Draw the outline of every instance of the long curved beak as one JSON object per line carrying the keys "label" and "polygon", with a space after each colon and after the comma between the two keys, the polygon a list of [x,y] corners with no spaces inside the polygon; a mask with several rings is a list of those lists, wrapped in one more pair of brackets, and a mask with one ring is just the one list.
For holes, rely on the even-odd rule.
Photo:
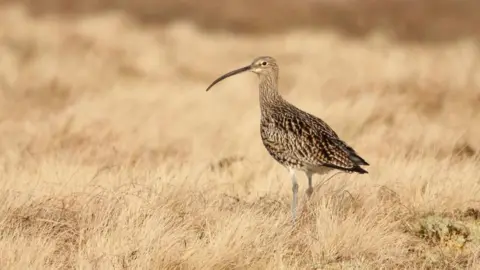
{"label": "long curved beak", "polygon": [[211,88],[216,84],[221,81],[229,77],[243,72],[248,71],[252,68],[251,67],[250,65],[232,71],[225,74],[218,78],[210,84],[210,86],[205,90],[207,91]]}

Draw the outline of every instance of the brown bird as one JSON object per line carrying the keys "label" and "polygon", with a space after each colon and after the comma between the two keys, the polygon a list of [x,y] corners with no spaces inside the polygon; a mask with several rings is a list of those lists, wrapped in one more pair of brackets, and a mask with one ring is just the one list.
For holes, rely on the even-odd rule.
{"label": "brown bird", "polygon": [[309,188],[305,191],[309,198],[313,192],[312,181],[313,174],[323,175],[334,169],[350,173],[356,172],[362,174],[369,173],[359,166],[369,164],[357,154],[355,150],[340,139],[333,129],[322,120],[296,107],[284,99],[278,91],[279,68],[275,59],[268,56],[257,57],[250,65],[235,70],[223,75],[217,79],[208,87],[206,91],[225,78],[247,71],[257,74],[260,80],[259,85],[260,107],[261,111],[260,132],[263,143],[270,155],[278,162],[288,169],[291,179],[293,196],[291,208],[293,221],[295,221],[298,189],[298,185],[295,175],[295,171],[302,171],[307,175]]}

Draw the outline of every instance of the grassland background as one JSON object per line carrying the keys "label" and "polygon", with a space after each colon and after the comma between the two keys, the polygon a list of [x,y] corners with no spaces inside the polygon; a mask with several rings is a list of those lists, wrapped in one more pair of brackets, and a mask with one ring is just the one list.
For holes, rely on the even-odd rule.
{"label": "grassland background", "polygon": [[[265,2],[258,7],[251,1],[205,1],[200,6],[191,1],[41,1],[3,1],[0,7],[0,254],[2,269],[398,269],[479,269],[480,257],[480,163],[480,53],[478,45],[479,25],[475,1],[423,1],[414,7],[407,2],[352,1],[334,5],[327,1]],[[304,201],[305,177],[299,174],[301,219],[295,228],[290,223],[291,184],[286,170],[271,159],[260,142],[257,80],[252,73],[230,78],[206,94],[205,87],[220,74],[247,64],[257,55],[276,56],[281,67],[280,88],[286,99],[325,120],[371,164],[368,175],[337,174],[330,181],[315,177],[315,192],[310,202]]]}

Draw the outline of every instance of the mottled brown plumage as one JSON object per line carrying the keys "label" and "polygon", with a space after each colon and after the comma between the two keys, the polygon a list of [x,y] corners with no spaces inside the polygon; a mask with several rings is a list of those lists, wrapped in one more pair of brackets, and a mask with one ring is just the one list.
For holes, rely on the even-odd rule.
{"label": "mottled brown plumage", "polygon": [[260,132],[263,143],[270,155],[278,162],[287,168],[291,173],[293,197],[292,204],[292,215],[295,220],[298,185],[295,176],[295,170],[306,172],[309,184],[306,194],[310,197],[313,191],[312,174],[324,174],[334,169],[351,173],[355,172],[363,174],[368,172],[359,166],[369,164],[362,158],[353,149],[340,139],[333,129],[328,126],[324,121],[310,114],[299,109],[285,100],[278,91],[278,78],[279,70],[275,58],[265,56],[256,58],[251,65],[230,72],[218,78],[208,87],[207,91],[218,82],[230,76],[246,71],[251,71],[257,74],[260,80],[259,89],[261,116]]}

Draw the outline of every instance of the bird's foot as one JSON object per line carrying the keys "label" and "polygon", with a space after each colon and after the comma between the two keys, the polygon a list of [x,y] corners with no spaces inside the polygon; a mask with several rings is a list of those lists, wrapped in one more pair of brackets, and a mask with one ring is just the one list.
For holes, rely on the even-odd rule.
{"label": "bird's foot", "polygon": [[313,188],[311,187],[309,187],[308,189],[307,187],[306,194],[308,198],[309,200],[313,192]]}

